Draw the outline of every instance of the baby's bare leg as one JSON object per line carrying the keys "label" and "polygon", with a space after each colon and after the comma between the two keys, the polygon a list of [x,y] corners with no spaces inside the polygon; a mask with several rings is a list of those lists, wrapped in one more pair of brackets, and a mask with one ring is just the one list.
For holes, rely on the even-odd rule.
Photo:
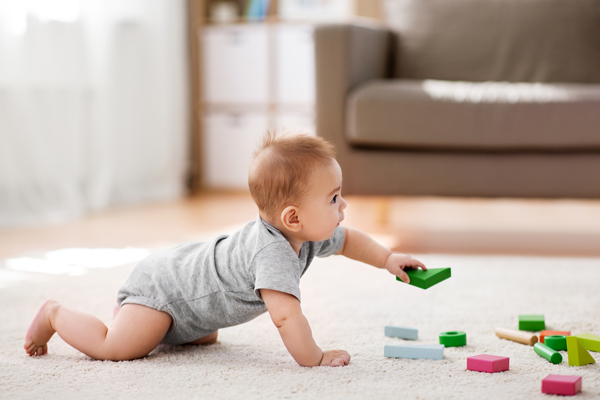
{"label": "baby's bare leg", "polygon": [[94,316],[62,306],[55,301],[49,300],[39,310],[27,332],[24,347],[29,355],[44,355],[47,351],[47,342],[56,331],[65,342],[92,358],[103,360],[129,360],[145,356],[160,343],[170,327],[171,319],[169,314],[136,304],[127,304],[123,306],[109,329]]}
{"label": "baby's bare leg", "polygon": [[200,338],[194,341],[188,343],[186,344],[195,345],[207,345],[216,343],[218,335],[218,331],[213,332],[213,333],[206,336]]}

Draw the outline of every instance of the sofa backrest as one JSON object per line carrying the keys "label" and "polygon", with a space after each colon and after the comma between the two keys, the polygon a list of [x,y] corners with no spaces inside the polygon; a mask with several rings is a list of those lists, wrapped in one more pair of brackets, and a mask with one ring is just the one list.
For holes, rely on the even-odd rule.
{"label": "sofa backrest", "polygon": [[387,24],[397,35],[396,78],[480,81],[537,82],[600,82],[600,0],[384,0]]}

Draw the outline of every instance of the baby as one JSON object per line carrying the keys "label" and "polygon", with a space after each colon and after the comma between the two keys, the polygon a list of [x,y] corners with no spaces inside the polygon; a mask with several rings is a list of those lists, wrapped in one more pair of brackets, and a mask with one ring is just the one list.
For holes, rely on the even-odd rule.
{"label": "baby", "polygon": [[47,343],[55,332],[67,343],[90,357],[101,360],[128,360],[144,357],[160,344],[210,344],[216,342],[219,329],[247,322],[268,311],[287,349],[300,366],[343,366],[349,364],[350,356],[345,350],[322,350],[315,342],[308,322],[301,309],[299,282],[314,258],[338,254],[387,270],[405,282],[410,281],[403,269],[426,268],[422,263],[408,255],[394,253],[358,230],[339,226],[347,204],[341,195],[342,172],[336,160],[333,146],[321,138],[302,135],[276,135],[268,133],[254,154],[249,175],[250,192],[259,209],[259,217],[231,235],[221,235],[210,241],[186,243],[150,256],[137,265],[117,294],[118,311],[110,327],[93,316],[64,306],[52,300],[46,301],[35,316],[26,334],[24,347],[29,356],[47,354]]}

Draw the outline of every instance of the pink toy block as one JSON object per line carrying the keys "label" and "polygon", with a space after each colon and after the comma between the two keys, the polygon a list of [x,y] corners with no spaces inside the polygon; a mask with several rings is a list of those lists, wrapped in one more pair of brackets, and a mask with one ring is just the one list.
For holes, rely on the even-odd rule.
{"label": "pink toy block", "polygon": [[483,354],[484,355],[473,356],[467,358],[467,368],[468,370],[484,372],[493,373],[498,372],[505,371],[509,369],[509,358],[505,357]]}
{"label": "pink toy block", "polygon": [[555,375],[551,374],[542,380],[542,393],[554,394],[563,395],[574,395],[581,391],[582,387],[582,376],[562,375]]}

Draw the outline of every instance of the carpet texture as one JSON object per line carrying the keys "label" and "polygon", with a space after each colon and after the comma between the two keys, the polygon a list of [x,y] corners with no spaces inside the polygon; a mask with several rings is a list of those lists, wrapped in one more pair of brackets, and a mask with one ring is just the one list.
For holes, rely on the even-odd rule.
{"label": "carpet texture", "polygon": [[[29,358],[22,348],[24,334],[39,305],[48,298],[93,314],[110,324],[116,291],[131,270],[132,265],[103,269],[90,269],[80,276],[28,274],[26,279],[0,289],[0,399],[137,399],[160,398],[205,399],[487,399],[542,399],[548,396],[541,393],[541,380],[549,374],[581,375],[584,387],[578,398],[600,398],[600,363],[579,367],[569,367],[565,351],[563,363],[554,365],[537,355],[532,347],[497,338],[493,332],[496,327],[517,328],[519,314],[544,314],[548,329],[600,335],[600,259],[422,255],[416,256],[432,268],[452,267],[452,278],[426,291],[397,282],[389,273],[337,256],[315,261],[302,280],[303,310],[311,325],[316,342],[324,349],[345,349],[352,355],[351,365],[341,368],[304,368],[297,365],[286,350],[267,314],[249,323],[220,331],[218,343],[210,346],[159,347],[144,359],[126,362],[95,361],[71,348],[55,335],[49,343],[49,355]],[[461,330],[467,333],[468,343],[466,347],[444,349],[444,359],[439,361],[393,359],[382,357],[385,344],[437,344],[440,331]],[[466,357],[483,353],[510,357],[510,371],[492,374],[466,371]],[[385,325],[411,326],[419,329],[419,338],[415,343],[384,337]],[[594,358],[600,362],[599,353],[591,352]]]}

